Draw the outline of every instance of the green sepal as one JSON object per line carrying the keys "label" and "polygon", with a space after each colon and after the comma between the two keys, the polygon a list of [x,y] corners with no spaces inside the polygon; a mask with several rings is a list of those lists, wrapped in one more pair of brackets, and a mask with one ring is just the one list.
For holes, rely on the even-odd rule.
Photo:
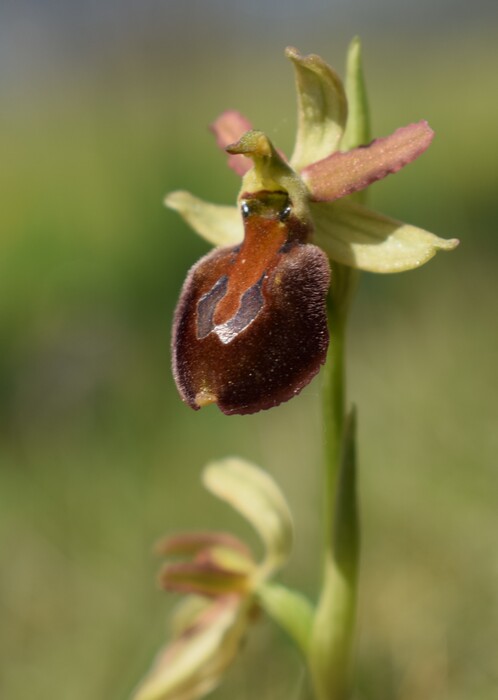
{"label": "green sepal", "polygon": [[376,212],[360,204],[344,200],[334,202],[310,204],[315,228],[315,237],[314,242],[326,252],[330,259],[347,266],[370,272],[383,273],[395,273],[417,268],[433,257],[438,250],[453,250],[458,244],[458,239],[443,239],[427,231],[401,222]]}
{"label": "green sepal", "polygon": [[285,498],[273,479],[264,471],[255,465],[236,457],[232,457],[208,464],[203,472],[203,483],[208,490],[219,498],[225,501],[249,521],[261,538],[265,546],[266,552],[264,560],[257,568],[257,579],[262,580],[281,567],[289,557],[293,540],[293,528],[292,517]]}
{"label": "green sepal", "polygon": [[244,232],[241,214],[237,207],[214,204],[205,201],[185,191],[175,191],[166,196],[164,202],[167,207],[178,212],[182,217],[201,237],[214,246],[230,246],[239,244],[243,240]]}
{"label": "green sepal", "polygon": [[191,624],[171,643],[160,650],[149,672],[132,695],[133,700],[197,700],[212,691],[220,682],[228,666],[232,663],[238,652],[250,621],[250,612],[248,603],[243,604],[235,597],[225,597],[200,610],[198,615],[191,620]]}
{"label": "green sepal", "polygon": [[296,48],[288,47],[285,54],[294,64],[298,102],[298,121],[295,148],[290,162],[293,168],[299,171],[310,164],[326,157],[337,149],[341,140],[347,116],[347,103],[343,84],[335,72],[318,55],[301,56]]}

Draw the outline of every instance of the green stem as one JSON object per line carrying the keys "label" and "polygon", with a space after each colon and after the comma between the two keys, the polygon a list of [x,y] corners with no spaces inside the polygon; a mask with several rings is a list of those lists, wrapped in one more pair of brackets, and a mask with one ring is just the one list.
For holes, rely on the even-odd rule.
{"label": "green stem", "polygon": [[[348,311],[358,276],[357,271],[332,262],[332,278],[328,309],[328,314],[331,348],[324,371],[325,379],[323,391],[325,491],[324,536],[325,553],[322,588],[313,623],[308,660],[317,700],[347,700],[350,693],[351,656],[356,605],[359,546],[356,489],[355,413],[346,414],[345,375],[345,348]],[[360,39],[354,38],[348,50],[346,77],[346,92],[348,100],[348,119],[345,133],[341,142],[341,150],[351,149],[370,140],[369,110],[362,67]],[[350,195],[357,201],[364,202],[367,195],[365,191]]]}
{"label": "green stem", "polygon": [[324,493],[325,503],[325,546],[329,548],[332,540],[337,476],[339,468],[342,437],[345,415],[345,343],[346,319],[342,316],[331,299],[328,305],[328,323],[331,342],[326,364],[324,368],[324,381],[322,390],[324,435],[325,489]]}
{"label": "green stem", "polygon": [[325,556],[322,587],[314,620],[310,644],[309,663],[317,700],[345,700],[349,697],[352,640],[356,607],[358,542],[358,533],[356,501],[355,448],[355,418],[353,413],[346,417],[345,380],[345,343],[347,311],[355,279],[354,272],[335,264],[332,272],[336,279],[329,302],[329,328],[331,339],[331,351],[325,368],[324,395],[325,470],[324,487],[325,494],[324,535]]}

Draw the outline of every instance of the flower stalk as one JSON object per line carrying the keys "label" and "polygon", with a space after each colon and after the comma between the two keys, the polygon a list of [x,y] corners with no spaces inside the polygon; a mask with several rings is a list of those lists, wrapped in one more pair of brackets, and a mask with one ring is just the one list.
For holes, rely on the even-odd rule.
{"label": "flower stalk", "polygon": [[[332,283],[327,302],[327,315],[331,344],[323,375],[324,479],[324,554],[322,586],[316,611],[310,645],[309,664],[317,700],[346,700],[350,695],[352,655],[357,598],[360,533],[359,529],[356,478],[356,413],[353,407],[347,415],[346,390],[346,341],[348,314],[359,277],[358,271],[335,262],[332,266]],[[350,149],[368,142],[370,135],[369,112],[361,59],[361,48],[358,39],[354,39],[348,51],[345,87],[349,106],[348,119],[342,141]],[[366,190],[351,195],[363,204],[366,198]]]}
{"label": "flower stalk", "polygon": [[345,379],[345,357],[346,319],[330,299],[328,317],[334,361],[328,361],[324,369],[323,402],[324,437],[324,553],[322,585],[314,619],[309,652],[309,664],[317,700],[346,700],[349,696],[352,648],[356,608],[359,546],[359,532],[357,515],[355,425],[356,421],[354,409],[346,416]]}

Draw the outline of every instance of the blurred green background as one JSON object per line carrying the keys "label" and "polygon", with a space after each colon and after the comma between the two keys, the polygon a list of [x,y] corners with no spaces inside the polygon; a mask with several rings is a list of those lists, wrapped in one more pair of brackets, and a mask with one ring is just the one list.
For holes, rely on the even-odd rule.
{"label": "blurred green background", "polygon": [[[386,135],[399,126],[426,117],[437,137],[421,160],[371,189],[372,204],[379,210],[462,242],[455,254],[441,254],[422,269],[398,276],[363,275],[350,330],[349,396],[359,407],[363,544],[355,693],[356,700],[492,700],[498,697],[498,623],[497,326],[496,155],[498,151],[497,14],[494,3],[424,2],[273,2],[160,2],[156,0],[91,3],[7,0],[0,7],[0,555],[0,698],[7,700],[125,700],[163,639],[172,598],[157,591],[152,543],[162,534],[179,528],[229,527],[256,544],[252,532],[200,488],[200,468],[210,459],[236,453],[263,465],[278,479],[294,510],[297,532],[296,550],[282,580],[315,596],[319,576],[320,428],[319,378],[296,399],[277,409],[250,417],[224,417],[214,408],[195,413],[180,403],[170,375],[169,338],[172,312],[186,270],[208,247],[161,204],[166,191],[183,187],[218,203],[233,203],[239,186],[205,127],[226,107],[238,108],[289,152],[296,120],[292,71],[282,54],[286,44],[319,53],[341,73],[348,41],[356,33],[362,36],[375,135]],[[263,620],[254,630],[241,657],[213,698],[298,698],[303,667],[283,634]]]}

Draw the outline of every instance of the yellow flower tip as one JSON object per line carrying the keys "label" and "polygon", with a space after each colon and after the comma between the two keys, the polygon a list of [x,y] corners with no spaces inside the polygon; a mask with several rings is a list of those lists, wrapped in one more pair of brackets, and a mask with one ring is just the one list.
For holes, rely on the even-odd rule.
{"label": "yellow flower tip", "polygon": [[232,155],[245,155],[249,157],[271,157],[273,149],[271,144],[267,137],[262,131],[250,130],[243,135],[236,143],[227,146],[226,151]]}
{"label": "yellow flower tip", "polygon": [[452,239],[439,239],[439,247],[441,250],[448,251],[454,250],[460,243],[459,239],[454,238]]}
{"label": "yellow flower tip", "polygon": [[205,390],[201,390],[201,391],[197,393],[195,397],[195,401],[196,405],[200,408],[216,403],[218,399],[216,395],[209,391]]}
{"label": "yellow flower tip", "polygon": [[291,46],[287,46],[289,47],[286,47],[284,52],[286,57],[293,61],[296,60],[296,61],[301,59],[302,57],[300,53],[297,48]]}
{"label": "yellow flower tip", "polygon": [[190,196],[186,191],[177,190],[166,194],[163,201],[164,205],[169,208],[176,211],[182,211],[182,206],[185,202]]}
{"label": "yellow flower tip", "polygon": [[358,53],[361,53],[361,40],[358,34],[351,39],[349,46],[347,54],[348,58],[354,55],[358,56]]}
{"label": "yellow flower tip", "polygon": [[325,69],[331,70],[329,66],[325,63],[321,57],[316,54],[311,54],[305,55],[301,54],[297,48],[290,46],[285,48],[285,56],[296,64],[309,69],[315,72]]}

